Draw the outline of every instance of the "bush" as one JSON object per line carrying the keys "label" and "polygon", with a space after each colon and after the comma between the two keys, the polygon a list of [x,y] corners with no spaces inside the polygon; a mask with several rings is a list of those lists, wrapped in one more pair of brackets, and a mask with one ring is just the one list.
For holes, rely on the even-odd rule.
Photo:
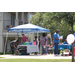
{"label": "bush", "polygon": [[[7,54],[13,54],[10,52],[5,52],[6,55]],[[4,52],[0,52],[0,55],[3,55],[4,53]]]}

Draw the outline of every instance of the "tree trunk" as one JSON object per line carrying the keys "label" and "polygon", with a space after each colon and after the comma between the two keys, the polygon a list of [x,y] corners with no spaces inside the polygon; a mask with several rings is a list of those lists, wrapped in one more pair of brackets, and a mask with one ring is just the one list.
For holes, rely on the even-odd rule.
{"label": "tree trunk", "polygon": [[73,23],[71,24],[72,30],[72,34],[74,34],[73,27]]}

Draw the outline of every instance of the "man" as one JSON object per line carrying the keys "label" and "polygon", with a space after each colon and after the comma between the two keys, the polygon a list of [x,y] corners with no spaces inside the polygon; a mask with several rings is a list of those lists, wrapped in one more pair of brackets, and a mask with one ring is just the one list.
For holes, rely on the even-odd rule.
{"label": "man", "polygon": [[58,47],[59,39],[60,41],[59,37],[59,33],[58,35],[59,30],[57,29],[55,33],[54,32],[53,40],[54,38],[53,42],[55,46],[54,54],[57,55],[59,55]]}
{"label": "man", "polygon": [[63,41],[63,44],[68,44],[67,40],[66,38],[64,43]]}
{"label": "man", "polygon": [[27,41],[27,37],[23,35],[25,34],[22,34],[22,35],[23,37],[21,39],[21,44],[22,44]]}
{"label": "man", "polygon": [[10,46],[12,51],[12,55],[14,55],[14,51],[17,50],[18,50],[18,45],[19,41],[17,40],[12,41],[10,42]]}

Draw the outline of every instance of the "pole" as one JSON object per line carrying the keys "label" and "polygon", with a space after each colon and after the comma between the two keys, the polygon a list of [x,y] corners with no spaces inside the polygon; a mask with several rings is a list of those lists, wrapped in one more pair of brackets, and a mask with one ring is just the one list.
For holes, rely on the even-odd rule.
{"label": "pole", "polygon": [[52,44],[51,32],[50,34],[49,32],[50,36],[50,44]]}
{"label": "pole", "polygon": [[16,41],[17,39],[18,41],[18,34],[20,33],[17,33]]}
{"label": "pole", "polygon": [[72,62],[74,62],[74,43],[72,43]]}
{"label": "pole", "polygon": [[[74,41],[72,44],[72,62],[74,62]],[[73,29],[73,33],[72,31],[73,35],[75,31],[74,25],[75,25],[75,13],[73,19],[73,25],[74,23],[73,28],[72,26]]]}
{"label": "pole", "polygon": [[37,32],[37,48],[39,54],[38,45],[38,30]]}
{"label": "pole", "polygon": [[30,34],[29,32],[28,41],[29,43],[30,41]]}
{"label": "pole", "polygon": [[[75,52],[74,51],[74,47],[73,48],[73,56]],[[74,59],[74,63],[75,61],[75,55],[73,59]],[[74,40],[75,42],[75,35],[74,36]],[[73,44],[73,46],[74,46],[74,42]],[[75,33],[75,31],[73,32]]]}
{"label": "pole", "polygon": [[38,30],[37,32],[37,42],[38,40]]}
{"label": "pole", "polygon": [[[74,43],[73,41],[73,45],[72,49],[73,47],[72,52],[72,62],[75,62],[74,55]],[[75,30],[74,32],[73,35],[75,32]],[[75,37],[75,36],[74,35],[74,37]],[[75,39],[74,40],[75,42]]]}
{"label": "pole", "polygon": [[7,31],[6,39],[4,51],[4,55],[5,55],[5,51],[7,42],[8,33]]}

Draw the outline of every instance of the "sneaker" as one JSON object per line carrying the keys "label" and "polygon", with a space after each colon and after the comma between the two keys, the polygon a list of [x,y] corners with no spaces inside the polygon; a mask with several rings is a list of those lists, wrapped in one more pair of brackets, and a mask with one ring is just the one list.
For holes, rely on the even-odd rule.
{"label": "sneaker", "polygon": [[61,54],[58,54],[58,56],[61,56]]}
{"label": "sneaker", "polygon": [[54,56],[58,56],[58,54],[54,54]]}

